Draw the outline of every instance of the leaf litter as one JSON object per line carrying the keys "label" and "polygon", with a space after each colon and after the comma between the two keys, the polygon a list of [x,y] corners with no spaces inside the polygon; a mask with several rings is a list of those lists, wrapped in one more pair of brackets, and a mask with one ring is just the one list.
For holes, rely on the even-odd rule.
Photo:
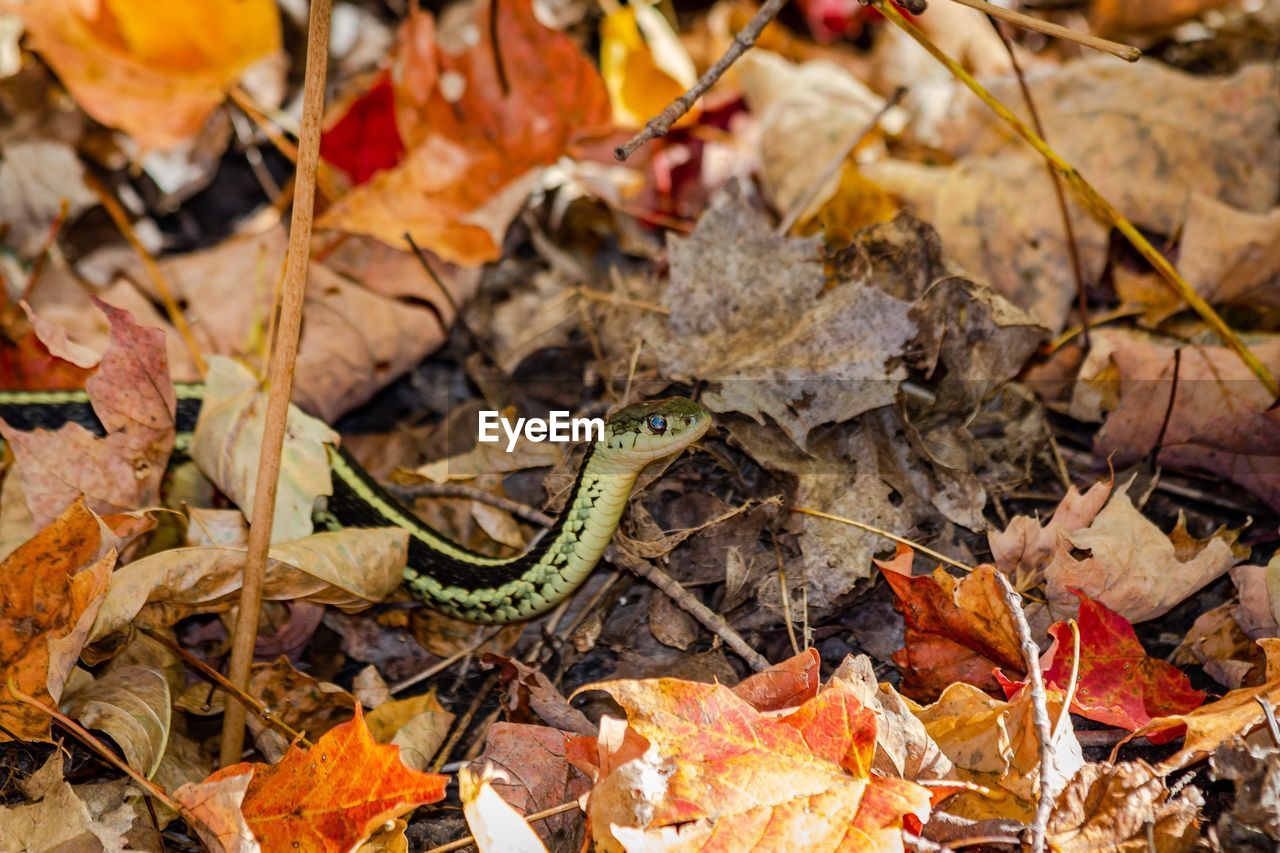
{"label": "leaf litter", "polygon": [[[12,5],[21,61],[0,75],[0,387],[6,390],[86,389],[99,428],[45,429],[32,407],[5,410],[0,517],[0,846],[161,850],[428,849],[471,835],[481,850],[931,849],[983,837],[991,849],[1223,849],[1274,845],[1278,613],[1274,401],[1251,371],[1085,206],[1068,198],[1073,247],[1042,161],[881,15],[841,0],[815,0],[765,27],[754,47],[665,135],[618,164],[611,152],[711,65],[755,8],[727,0],[673,14],[666,6],[458,2],[422,11],[337,3],[315,235],[256,660],[250,674],[250,761],[216,767],[216,725],[229,700],[198,665],[224,666],[243,570],[274,325],[303,54],[297,10],[265,0],[164,9],[135,0]],[[1149,49],[1135,66],[1012,30],[1013,48],[1050,144],[1153,240],[1271,371],[1277,371],[1276,4],[1093,1],[1034,13]],[[717,428],[688,453],[645,475],[621,522],[615,560],[542,621],[494,632],[440,617],[398,588],[408,545],[403,529],[327,530],[328,448],[341,441],[427,521],[485,554],[517,554],[560,507],[582,453],[527,441],[510,454],[475,441],[475,412],[604,414],[620,402],[690,393],[717,414]],[[1018,114],[1027,114],[1009,54],[981,14],[938,2],[912,19]],[[190,445],[174,429],[185,381],[206,380],[202,418]],[[109,743],[87,753],[40,707],[58,710]],[[151,779],[151,808],[120,765]]]}

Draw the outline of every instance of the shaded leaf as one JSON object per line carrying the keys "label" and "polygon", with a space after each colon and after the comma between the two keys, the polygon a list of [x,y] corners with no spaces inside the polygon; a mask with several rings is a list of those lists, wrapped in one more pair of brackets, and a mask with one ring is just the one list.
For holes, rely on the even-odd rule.
{"label": "shaded leaf", "polygon": [[111,853],[127,850],[125,835],[133,825],[134,815],[132,808],[124,807],[98,817],[94,815],[72,786],[64,780],[62,752],[55,750],[42,767],[22,784],[23,791],[31,802],[0,807],[0,849],[16,851],[101,850]]}
{"label": "shaded leaf", "polygon": [[[497,767],[507,777],[496,776],[491,783],[496,791],[519,812],[526,815],[579,798],[591,789],[589,778],[568,760],[568,734],[548,727],[499,722],[491,726],[487,734],[484,751],[476,761]],[[534,825],[538,833],[554,850],[580,846],[582,819],[573,813],[551,817]]]}

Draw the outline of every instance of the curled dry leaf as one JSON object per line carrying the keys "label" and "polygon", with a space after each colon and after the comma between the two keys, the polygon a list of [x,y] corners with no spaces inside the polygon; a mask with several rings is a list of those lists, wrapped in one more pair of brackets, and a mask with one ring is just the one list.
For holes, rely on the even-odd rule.
{"label": "curled dry leaf", "polygon": [[20,431],[0,420],[0,433],[14,449],[28,504],[36,524],[43,527],[83,493],[91,509],[104,514],[158,505],[159,490],[174,442],[176,398],[169,378],[163,331],[138,325],[127,312],[97,300],[94,302],[110,321],[110,339],[101,363],[86,385],[93,411],[105,429],[106,437],[100,437],[74,422],[65,423],[56,431]]}
{"label": "curled dry leaf", "polygon": [[[1266,665],[1265,655],[1256,643],[1240,627],[1235,616],[1236,609],[1229,603],[1206,611],[1198,616],[1175,651],[1171,659],[1177,665],[1198,665],[1204,669],[1204,673],[1231,690],[1249,683],[1256,683]],[[1163,733],[1148,736],[1157,741]]]}
{"label": "curled dry leaf", "polygon": [[[97,519],[80,500],[76,500],[57,518],[0,563],[0,577],[4,578],[4,606],[0,608],[0,684],[12,679],[21,690],[48,704],[58,704],[101,605],[117,554]],[[0,694],[0,739],[48,740],[50,719],[45,713],[12,697],[6,687]]]}
{"label": "curled dry leaf", "polygon": [[240,810],[259,843],[267,850],[288,849],[296,842],[308,849],[343,851],[352,849],[381,825],[421,805],[443,799],[447,777],[410,770],[401,763],[397,747],[377,744],[370,736],[358,705],[354,719],[330,730],[307,751],[293,745],[279,763],[272,765],[241,763],[217,771],[199,787],[253,773]]}
{"label": "curled dry leaf", "polygon": [[477,771],[464,767],[458,771],[459,793],[468,825],[479,853],[502,853],[518,851],[522,853],[545,853],[546,849],[534,829],[524,819],[522,815],[497,793],[491,783],[497,780],[508,781],[500,771],[494,775],[488,767]]}
{"label": "curled dry leaf", "polygon": [[1276,799],[1280,784],[1280,751],[1273,747],[1251,745],[1241,741],[1233,741],[1218,748],[1211,757],[1211,768],[1214,779],[1233,781],[1235,794],[1231,809],[1220,817],[1218,824],[1219,839],[1224,849],[1265,849],[1280,841],[1280,805]]}
{"label": "curled dry leaf", "polygon": [[173,792],[174,798],[189,810],[197,820],[193,828],[213,853],[257,853],[261,848],[242,811],[242,804],[253,776],[252,771],[243,765],[238,765],[242,771],[235,775],[222,774],[203,782],[192,782],[182,785]]}
{"label": "curled dry leaf", "polygon": [[[568,152],[575,140],[606,131],[611,121],[608,94],[598,72],[568,35],[544,27],[535,17],[531,0],[507,0],[498,15],[486,0],[458,12],[441,26],[458,26],[457,43],[469,46],[457,54],[438,48],[434,23],[428,13],[415,11],[403,25],[392,75],[397,129],[406,149],[403,159],[338,200],[321,218],[320,225],[376,237],[391,246],[402,246],[406,230],[418,243],[448,261],[472,266],[497,259],[506,228],[529,194],[540,170]],[[468,38],[467,34],[492,33],[492,38]]]}
{"label": "curled dry leaf", "polygon": [[811,648],[763,671],[753,674],[733,687],[734,694],[761,712],[776,711],[798,707],[813,698],[817,693],[821,678],[821,658],[816,648]]}
{"label": "curled dry leaf", "polygon": [[487,653],[482,657],[482,665],[486,668],[498,667],[505,689],[499,696],[508,720],[515,722],[529,722],[536,718],[560,730],[594,736],[597,730],[582,712],[572,706],[545,674],[516,659],[499,654]]}
{"label": "curled dry leaf", "polygon": [[87,728],[105,731],[121,749],[127,762],[149,778],[155,773],[165,752],[172,722],[172,712],[170,690],[164,673],[152,667],[127,665],[113,667],[105,674],[66,696],[61,703],[61,710]]}
{"label": "curled dry leaf", "polygon": [[134,823],[134,810],[125,805],[101,815],[95,815],[73,787],[63,778],[63,759],[61,751],[55,750],[42,767],[20,785],[30,802],[0,807],[0,849],[19,851],[90,850],[121,851],[129,849],[125,837]]}
{"label": "curled dry leaf", "polygon": [[1046,523],[1042,524],[1036,519],[1025,516],[1015,516],[1004,531],[993,531],[987,535],[995,566],[1009,576],[1016,589],[1024,590],[1037,586],[1043,581],[1043,571],[1057,550],[1059,534],[1071,532],[1088,526],[1107,501],[1112,491],[1112,480],[1095,482],[1082,496],[1073,483]]}
{"label": "curled dry leaf", "polygon": [[964,682],[992,692],[998,688],[993,671],[996,667],[1022,672],[1024,667],[1017,632],[993,566],[978,566],[973,573],[957,580],[940,567],[929,576],[911,577],[912,549],[899,544],[893,561],[876,561],[895,596],[894,605],[907,622],[903,649],[894,654],[894,661],[903,672],[903,690],[910,696],[931,700],[955,682]]}
{"label": "curled dry leaf", "polygon": [[1125,762],[1117,764],[1089,764],[1079,769],[1058,797],[1048,827],[1051,849],[1065,853],[1106,850],[1140,853],[1151,849],[1171,853],[1182,853],[1197,848],[1199,823],[1198,812],[1204,801],[1194,785],[1173,798],[1163,780],[1144,762]]}
{"label": "curled dry leaf", "polygon": [[[1123,485],[1087,528],[1063,534],[1045,574],[1050,609],[1057,618],[1068,618],[1076,612],[1076,589],[1134,623],[1157,618],[1227,571],[1241,559],[1234,549],[1237,534],[1221,530],[1204,540],[1197,540],[1187,532],[1183,517],[1173,532],[1167,535],[1137,510]],[[1072,557],[1072,548],[1089,552],[1089,556],[1081,560]]]}
{"label": "curled dry leaf", "polygon": [[246,68],[281,49],[279,12],[272,0],[213,0],[207,3],[159,5],[143,0],[42,0],[18,6],[34,48],[49,62],[81,107],[98,121],[125,131],[143,149],[171,147],[194,137]]}
{"label": "curled dry leaf", "polygon": [[[252,507],[268,398],[245,368],[227,358],[211,358],[203,402],[189,452],[204,473],[247,514]],[[312,513],[317,497],[333,494],[326,444],[336,444],[340,438],[328,426],[291,406],[288,416],[272,532],[273,542],[295,541],[313,532]]]}
{"label": "curled dry leaf", "polygon": [[[389,596],[398,587],[407,557],[407,532],[401,528],[374,528],[315,534],[306,538],[273,546],[269,552],[263,592],[265,600],[304,600],[352,611],[360,610]],[[109,591],[92,629],[94,642],[126,628],[136,617],[151,625],[169,625],[192,613],[226,610],[239,590],[246,550],[242,547],[197,547],[166,550],[128,564],[112,576]]]}

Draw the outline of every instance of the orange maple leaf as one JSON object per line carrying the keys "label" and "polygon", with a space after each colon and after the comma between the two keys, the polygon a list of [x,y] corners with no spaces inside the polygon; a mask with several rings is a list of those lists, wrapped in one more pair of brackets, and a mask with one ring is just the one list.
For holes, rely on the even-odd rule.
{"label": "orange maple leaf", "polygon": [[734,693],[760,711],[770,711],[796,707],[813,698],[817,693],[820,683],[820,670],[821,658],[816,648],[810,648],[789,659],[745,679],[733,688]]}
{"label": "orange maple leaf", "polygon": [[630,846],[647,842],[684,849],[776,849],[902,851],[904,818],[926,819],[930,808],[930,791],[910,781],[878,777],[868,772],[874,755],[877,724],[875,712],[863,706],[851,691],[834,685],[783,717],[762,714],[726,687],[668,679],[616,681],[590,686],[608,693],[627,711],[630,730],[650,744],[643,754],[615,767],[594,789],[589,812],[597,839],[606,831]]}
{"label": "orange maple leaf", "polygon": [[901,545],[891,561],[876,561],[895,595],[894,607],[903,614],[906,624],[904,647],[892,657],[903,673],[902,692],[919,701],[933,701],[953,682],[967,682],[995,694],[999,690],[993,671],[998,668],[1022,674],[1024,667],[1015,628],[995,575],[996,569],[989,565],[978,566],[973,573],[957,580],[940,567],[928,576],[911,577],[911,548]]}
{"label": "orange maple leaf", "polygon": [[245,762],[220,769],[205,780],[204,785],[249,772],[253,773],[240,810],[264,850],[350,851],[385,821],[443,798],[448,777],[409,769],[401,761],[399,747],[375,743],[357,704],[355,718],[326,732],[309,751],[293,745],[275,766]]}
{"label": "orange maple leaf", "polygon": [[4,686],[11,678],[20,689],[52,706],[57,704],[67,677],[75,665],[105,593],[115,560],[115,552],[105,540],[98,520],[80,500],[76,501],[48,526],[0,562],[4,603],[0,612],[0,741],[10,740],[10,735],[29,740],[47,740],[50,720],[46,714],[11,697]]}

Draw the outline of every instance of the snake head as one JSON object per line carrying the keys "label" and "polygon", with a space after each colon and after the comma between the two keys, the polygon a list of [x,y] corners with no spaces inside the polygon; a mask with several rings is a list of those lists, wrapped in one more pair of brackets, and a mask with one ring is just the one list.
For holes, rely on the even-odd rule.
{"label": "snake head", "polygon": [[712,415],[705,407],[693,400],[681,396],[629,405],[613,413],[606,421],[603,447],[621,462],[639,469],[649,462],[678,453],[704,435],[712,425]]}

